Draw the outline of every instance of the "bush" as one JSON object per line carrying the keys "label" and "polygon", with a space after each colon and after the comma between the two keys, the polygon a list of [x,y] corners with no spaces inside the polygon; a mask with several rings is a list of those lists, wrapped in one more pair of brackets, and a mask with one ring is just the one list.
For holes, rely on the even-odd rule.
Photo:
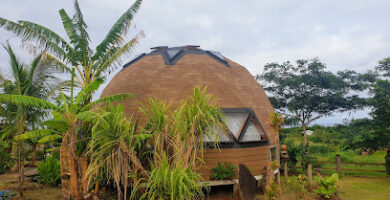
{"label": "bush", "polygon": [[11,163],[11,158],[10,154],[4,151],[4,149],[0,149],[0,174],[4,174],[5,172],[9,167]]}
{"label": "bush", "polygon": [[58,160],[51,155],[48,155],[45,160],[39,163],[38,166],[38,182],[42,184],[48,184],[55,185],[59,184],[61,178],[60,163]]}
{"label": "bush", "polygon": [[305,187],[307,184],[307,179],[306,175],[302,174],[298,175],[300,176],[292,176],[288,178],[287,183],[288,187],[293,189],[293,190],[296,194],[296,199],[305,199],[306,193]]}
{"label": "bush", "polygon": [[320,187],[321,188],[314,191],[314,192],[326,199],[330,199],[333,195],[334,196],[337,191],[337,187],[336,187],[338,180],[338,175],[336,172],[329,177],[323,177],[325,178],[319,177],[314,177],[315,181],[316,180]]}
{"label": "bush", "polygon": [[204,196],[202,189],[204,185],[201,182],[201,176],[195,171],[188,167],[183,166],[180,162],[177,166],[171,166],[166,156],[163,156],[161,164],[159,167],[153,166],[151,170],[150,175],[147,180],[146,187],[146,191],[141,198],[150,200],[171,199],[183,200],[188,199],[202,199]]}
{"label": "bush", "polygon": [[231,163],[224,163],[224,165],[222,165],[219,161],[217,167],[211,169],[213,172],[210,178],[213,179],[217,180],[221,180],[232,179],[236,177],[237,171],[237,167],[235,166]]}
{"label": "bush", "polygon": [[273,200],[277,199],[277,197],[279,193],[279,185],[277,183],[273,182],[266,188],[265,196],[266,194],[267,200]]}

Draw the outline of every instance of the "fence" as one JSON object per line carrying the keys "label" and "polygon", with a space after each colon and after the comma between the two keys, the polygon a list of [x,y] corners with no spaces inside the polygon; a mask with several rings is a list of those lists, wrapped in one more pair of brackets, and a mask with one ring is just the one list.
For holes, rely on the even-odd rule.
{"label": "fence", "polygon": [[[334,162],[326,161],[318,161],[323,165],[325,165],[325,167],[318,167],[314,169],[321,171],[326,170],[335,170],[338,174],[345,173],[355,173],[355,175],[371,173],[381,173],[377,175],[386,175],[386,168],[385,163],[367,163],[347,162],[342,162],[340,155],[336,155],[336,159]],[[334,167],[329,167],[329,165],[334,165]]]}

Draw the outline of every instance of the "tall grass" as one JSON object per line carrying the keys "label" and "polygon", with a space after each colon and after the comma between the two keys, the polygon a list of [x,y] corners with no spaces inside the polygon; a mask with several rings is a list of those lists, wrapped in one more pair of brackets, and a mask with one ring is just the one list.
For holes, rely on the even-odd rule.
{"label": "tall grass", "polygon": [[153,165],[148,179],[146,182],[146,191],[141,199],[155,200],[156,199],[174,200],[175,199],[179,200],[196,199],[203,199],[204,195],[202,189],[205,185],[202,184],[200,175],[190,167],[186,167],[179,163],[175,166],[172,166],[165,154],[160,157],[160,165],[161,166],[157,167]]}

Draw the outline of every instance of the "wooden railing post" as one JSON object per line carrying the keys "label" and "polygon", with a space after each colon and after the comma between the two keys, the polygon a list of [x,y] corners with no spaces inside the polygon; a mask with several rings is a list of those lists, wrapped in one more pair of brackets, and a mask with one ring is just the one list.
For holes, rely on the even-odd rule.
{"label": "wooden railing post", "polygon": [[341,164],[341,157],[338,153],[336,156],[336,171],[339,175],[340,174],[342,173]]}

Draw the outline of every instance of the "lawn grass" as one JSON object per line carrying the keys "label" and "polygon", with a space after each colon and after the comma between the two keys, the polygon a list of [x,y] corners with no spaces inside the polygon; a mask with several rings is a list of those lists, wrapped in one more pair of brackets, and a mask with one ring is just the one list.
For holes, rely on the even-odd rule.
{"label": "lawn grass", "polygon": [[339,196],[344,200],[390,200],[390,177],[386,177],[364,178],[360,177],[344,176],[339,182]]}
{"label": "lawn grass", "polygon": [[368,164],[372,163],[379,164],[383,164],[385,159],[386,152],[384,151],[378,151],[368,156],[360,155],[359,156],[356,152],[350,151],[346,151],[348,152],[338,152],[330,153],[326,155],[316,155],[314,156],[320,161],[335,162],[336,156],[338,153],[341,157],[342,162],[355,163],[368,163]]}

